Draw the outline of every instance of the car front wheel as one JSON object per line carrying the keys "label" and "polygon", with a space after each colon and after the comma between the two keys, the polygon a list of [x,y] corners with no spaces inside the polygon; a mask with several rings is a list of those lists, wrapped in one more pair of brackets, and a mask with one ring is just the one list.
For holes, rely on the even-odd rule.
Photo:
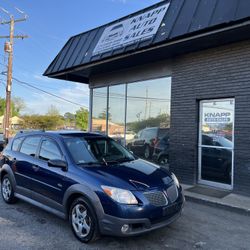
{"label": "car front wheel", "polygon": [[6,203],[10,204],[15,203],[17,199],[16,199],[14,195],[14,191],[12,183],[10,178],[9,175],[6,174],[3,178],[1,182],[1,193],[3,198]]}
{"label": "car front wheel", "polygon": [[93,241],[97,238],[98,234],[98,225],[96,216],[94,211],[87,201],[84,198],[80,197],[75,200],[72,204],[70,209],[69,218],[72,230],[74,234],[81,242],[86,243]]}

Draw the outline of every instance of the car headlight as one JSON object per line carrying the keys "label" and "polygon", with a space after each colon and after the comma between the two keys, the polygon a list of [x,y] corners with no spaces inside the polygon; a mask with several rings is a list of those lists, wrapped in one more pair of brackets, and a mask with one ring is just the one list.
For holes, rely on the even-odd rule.
{"label": "car headlight", "polygon": [[171,175],[171,177],[178,188],[180,187],[180,184],[177,178],[173,172]]}
{"label": "car headlight", "polygon": [[106,186],[101,186],[104,192],[110,197],[114,200],[120,203],[125,204],[138,204],[138,202],[134,195],[128,190],[126,190],[118,188]]}

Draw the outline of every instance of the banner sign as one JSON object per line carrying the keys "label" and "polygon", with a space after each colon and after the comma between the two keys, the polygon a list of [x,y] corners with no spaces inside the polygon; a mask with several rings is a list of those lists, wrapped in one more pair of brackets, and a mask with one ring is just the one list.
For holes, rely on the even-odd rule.
{"label": "banner sign", "polygon": [[151,38],[156,34],[169,6],[169,3],[161,6],[141,14],[122,21],[106,27],[95,48],[92,55],[95,55],[106,52],[112,50],[124,47],[137,42]]}
{"label": "banner sign", "polygon": [[211,124],[212,123],[232,123],[233,121],[233,116],[231,112],[204,112],[203,115],[203,123]]}

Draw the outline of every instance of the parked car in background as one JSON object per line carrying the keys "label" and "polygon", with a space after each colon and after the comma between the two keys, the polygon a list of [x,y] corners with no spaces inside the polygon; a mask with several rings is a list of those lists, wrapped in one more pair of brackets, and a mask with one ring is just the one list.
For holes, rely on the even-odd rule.
{"label": "parked car in background", "polygon": [[205,178],[209,180],[217,180],[224,183],[229,183],[231,180],[232,170],[232,150],[233,146],[231,141],[224,137],[213,134],[202,134],[202,144],[205,145],[202,149],[202,178]]}
{"label": "parked car in background", "polygon": [[6,141],[5,140],[3,133],[0,133],[0,152],[4,149]]}
{"label": "parked car in background", "polygon": [[158,140],[154,147],[153,158],[153,160],[157,163],[162,166],[169,167],[169,134],[168,132],[165,136]]}
{"label": "parked car in background", "polygon": [[127,144],[128,149],[132,151],[135,155],[141,156],[148,160],[151,159],[155,148],[155,146],[163,137],[169,133],[169,129],[168,128],[150,127],[151,128],[146,128],[138,132],[138,133],[131,142]]}
{"label": "parked car in background", "polygon": [[15,136],[3,151],[0,168],[1,192],[3,198],[6,203],[14,203],[17,199],[21,199],[37,206],[68,220],[75,236],[81,241],[85,243],[95,239],[100,234],[104,234],[120,236],[133,236],[166,226],[174,221],[180,216],[184,201],[181,187],[176,176],[165,169],[136,157],[113,139],[101,134],[66,131],[62,132],[42,132],[20,133]]}

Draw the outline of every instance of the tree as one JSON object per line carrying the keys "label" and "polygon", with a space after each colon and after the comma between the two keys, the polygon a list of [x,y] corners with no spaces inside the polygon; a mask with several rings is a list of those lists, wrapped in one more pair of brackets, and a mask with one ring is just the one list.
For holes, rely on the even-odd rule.
{"label": "tree", "polygon": [[[21,111],[25,108],[25,103],[21,98],[17,97],[13,97],[12,99],[11,106],[11,114],[12,118],[14,116],[19,116]],[[4,98],[0,98],[0,116],[4,115],[6,106],[6,102]]]}
{"label": "tree", "polygon": [[88,126],[88,118],[89,114],[88,110],[84,109],[85,108],[80,108],[80,109],[76,111],[76,125],[79,129],[83,130],[87,130]]}
{"label": "tree", "polygon": [[73,122],[75,119],[75,114],[68,112],[67,111],[64,115],[64,119],[70,122]]}
{"label": "tree", "polygon": [[[106,120],[107,114],[107,109],[105,108],[98,116],[99,120],[100,119]],[[110,120],[111,122],[112,116],[110,112],[109,111],[108,114],[108,120]]]}
{"label": "tree", "polygon": [[55,105],[50,105],[49,109],[48,107],[47,115],[50,116],[60,116],[60,113],[58,109]]}
{"label": "tree", "polygon": [[21,118],[24,120],[24,121],[22,125],[24,129],[36,129],[51,130],[55,130],[62,127],[63,125],[63,121],[60,116],[42,115],[26,115]]}

